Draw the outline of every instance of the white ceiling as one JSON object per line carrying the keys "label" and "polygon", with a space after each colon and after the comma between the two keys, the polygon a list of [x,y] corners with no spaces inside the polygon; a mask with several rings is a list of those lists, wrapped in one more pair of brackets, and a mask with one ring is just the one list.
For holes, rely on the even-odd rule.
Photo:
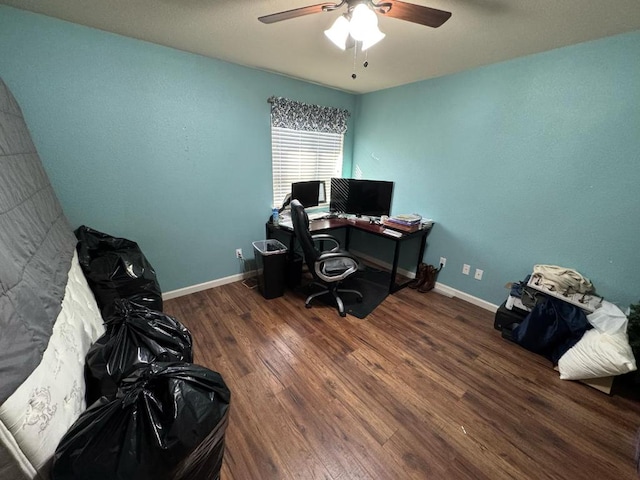
{"label": "white ceiling", "polygon": [[131,37],[235,63],[278,73],[354,93],[364,93],[435,77],[576,43],[640,29],[640,0],[406,0],[412,3],[450,11],[453,15],[444,25],[436,29],[388,17],[380,17],[379,28],[388,35],[368,52],[368,68],[361,67],[365,57],[360,54],[356,63],[357,79],[351,79],[354,63],[353,49],[343,52],[330,43],[323,33],[338,15],[346,11],[346,6],[335,12],[314,14],[268,25],[256,20],[259,16],[328,1],[302,0],[0,0],[4,4]]}

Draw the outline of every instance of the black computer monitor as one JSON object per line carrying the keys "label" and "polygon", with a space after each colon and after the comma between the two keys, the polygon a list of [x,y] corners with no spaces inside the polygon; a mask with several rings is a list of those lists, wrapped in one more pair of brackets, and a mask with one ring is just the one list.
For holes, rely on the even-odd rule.
{"label": "black computer monitor", "polygon": [[331,189],[331,198],[330,207],[331,211],[358,215],[377,216],[388,215],[390,214],[394,183],[389,181],[368,180],[336,178],[332,178]]}
{"label": "black computer monitor", "polygon": [[330,191],[330,211],[336,213],[347,213],[347,204],[349,191],[349,187],[351,179],[345,178],[331,178]]}
{"label": "black computer monitor", "polygon": [[326,194],[324,181],[316,180],[311,181],[298,182],[292,183],[291,194],[291,199],[296,199],[306,208],[316,206],[326,201]]}
{"label": "black computer monitor", "polygon": [[349,192],[347,204],[347,213],[359,215],[376,216],[389,215],[390,213],[394,182],[384,181],[362,180],[351,180],[349,187]]}

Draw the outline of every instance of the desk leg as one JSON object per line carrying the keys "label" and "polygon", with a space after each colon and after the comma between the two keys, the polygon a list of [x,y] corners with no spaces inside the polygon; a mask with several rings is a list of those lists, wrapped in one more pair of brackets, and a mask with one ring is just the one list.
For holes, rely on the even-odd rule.
{"label": "desk leg", "polygon": [[[398,291],[411,282],[408,282],[401,284],[397,284],[395,280],[396,280],[397,269],[399,257],[400,242],[396,240],[395,245],[394,260],[392,270],[392,277],[390,281],[389,292],[394,293]],[[424,234],[421,238],[421,242],[416,265],[416,270],[415,272],[417,276],[420,263],[422,262],[424,254],[426,247],[426,240],[427,234]]]}
{"label": "desk leg", "polygon": [[295,249],[295,242],[296,238],[294,233],[292,232],[289,237],[289,253],[292,259],[293,257],[294,259]]}
{"label": "desk leg", "polygon": [[396,287],[396,281],[397,269],[399,260],[400,242],[396,240],[395,242],[394,257],[389,288],[389,293],[391,294],[400,289]]}
{"label": "desk leg", "polygon": [[416,276],[420,268],[419,267],[420,263],[422,263],[425,250],[426,246],[426,239],[427,235],[423,235],[421,239],[421,244],[417,260],[416,269]]}

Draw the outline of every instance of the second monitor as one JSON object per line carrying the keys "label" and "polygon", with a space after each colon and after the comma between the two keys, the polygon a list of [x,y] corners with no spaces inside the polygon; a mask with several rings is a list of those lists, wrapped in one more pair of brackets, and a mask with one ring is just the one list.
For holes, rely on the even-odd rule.
{"label": "second monitor", "polygon": [[394,183],[390,181],[384,181],[338,178],[331,178],[331,196],[330,209],[332,212],[371,216],[381,216],[390,214]]}
{"label": "second monitor", "polygon": [[318,180],[312,181],[296,182],[291,184],[291,199],[297,199],[305,208],[317,206],[321,203],[325,203],[326,199],[325,185],[324,181]]}

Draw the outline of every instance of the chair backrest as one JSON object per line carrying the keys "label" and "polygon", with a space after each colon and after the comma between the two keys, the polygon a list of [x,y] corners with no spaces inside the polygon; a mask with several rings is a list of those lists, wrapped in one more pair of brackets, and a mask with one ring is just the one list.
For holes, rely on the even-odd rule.
{"label": "chair backrest", "polygon": [[316,247],[309,229],[309,221],[308,216],[302,204],[298,200],[294,199],[291,202],[291,216],[295,235],[303,249],[305,260],[310,272],[315,276],[315,262],[321,253]]}

